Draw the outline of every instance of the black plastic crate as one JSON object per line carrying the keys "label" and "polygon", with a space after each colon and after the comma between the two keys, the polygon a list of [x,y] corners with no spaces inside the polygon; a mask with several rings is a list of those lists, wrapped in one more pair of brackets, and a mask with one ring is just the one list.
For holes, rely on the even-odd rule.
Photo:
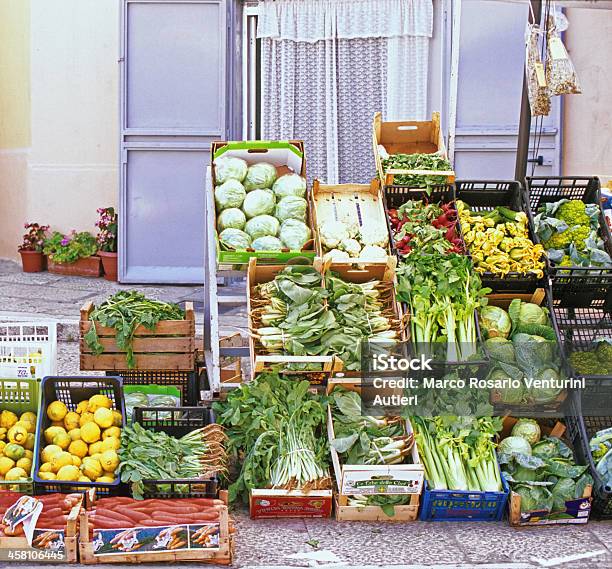
{"label": "black plastic crate", "polygon": [[582,399],[582,412],[589,415],[597,415],[600,411],[605,412],[612,400],[612,375],[582,374],[573,369],[570,362],[570,355],[576,351],[584,351],[592,348],[595,340],[602,338],[612,338],[612,311],[595,308],[568,308],[554,307],[554,314],[558,327],[564,355],[572,372],[573,377],[584,378],[585,386],[581,391]]}
{"label": "black plastic crate", "polygon": [[[215,423],[215,414],[210,406],[195,406],[191,407],[134,407],[134,422],[138,422],[143,428],[157,432],[163,432],[175,438],[179,438],[199,428]],[[207,479],[143,480],[144,486],[144,498],[210,498],[217,498],[220,487],[218,475]]]}
{"label": "black plastic crate", "polygon": [[124,370],[120,371],[107,371],[106,376],[121,377],[124,385],[160,385],[176,387],[181,393],[181,398],[182,404],[186,406],[195,405],[199,402],[199,374],[196,370],[192,371],[162,370]]}
{"label": "black plastic crate", "polygon": [[[612,304],[612,268],[582,267],[560,267],[550,262],[547,257],[547,266],[553,289],[554,302],[556,306],[581,307],[603,306]],[[601,206],[600,180],[596,177],[526,177],[525,201],[529,206],[530,214],[534,219],[537,214],[539,206],[544,203],[558,201],[562,199],[577,199],[585,202],[598,204],[600,209],[599,220],[600,229],[599,234],[603,241],[605,250],[612,256],[612,237]],[[535,238],[540,242],[536,234]]]}
{"label": "black plastic crate", "polygon": [[389,235],[391,251],[394,255],[398,254],[395,245],[393,229],[390,222],[389,214],[389,210],[393,209],[397,209],[410,200],[417,201],[419,200],[428,203],[448,203],[454,201],[454,187],[451,183],[447,185],[442,185],[432,186],[429,193],[423,189],[411,189],[405,186],[392,185],[384,187],[384,205]]}
{"label": "black plastic crate", "polygon": [[[528,219],[528,232],[530,238],[535,244],[533,219],[525,202],[523,189],[520,182],[512,180],[456,180],[455,185],[455,199],[464,201],[473,211],[480,212],[490,211],[499,206],[504,206],[514,211],[526,213]],[[525,274],[514,272],[509,273],[502,277],[489,272],[480,274],[484,286],[492,288],[494,292],[528,292],[536,286],[543,286],[544,278],[539,278],[533,274]],[[458,233],[463,237],[460,225]],[[467,255],[471,254],[468,248]]]}
{"label": "black plastic crate", "polygon": [[[91,377],[82,376],[78,377],[44,377],[41,384],[41,406],[37,421],[37,432],[42,434],[52,424],[46,413],[48,405],[57,400],[62,401],[67,407],[69,411],[75,411],[79,402],[88,399],[97,394],[106,395],[112,402],[112,409],[118,410],[122,415],[124,428],[125,424],[125,409],[122,388],[122,379],[117,377]],[[120,483],[119,476],[113,483],[63,481],[59,480],[43,480],[37,476],[41,463],[41,454],[44,439],[41,435],[38,440],[34,453],[33,476],[36,494],[58,492],[62,493],[85,492],[92,488],[96,488],[96,494],[102,496],[121,495],[126,493],[126,487]]]}

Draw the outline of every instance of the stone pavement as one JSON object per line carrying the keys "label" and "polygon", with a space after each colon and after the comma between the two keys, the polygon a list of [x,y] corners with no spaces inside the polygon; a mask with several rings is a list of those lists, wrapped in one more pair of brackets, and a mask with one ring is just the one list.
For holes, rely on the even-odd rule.
{"label": "stone pavement", "polygon": [[[338,523],[332,520],[250,520],[246,511],[240,507],[234,511],[238,533],[235,568],[297,567],[382,569],[387,567],[413,569],[455,568],[462,569],[534,569],[548,567],[596,569],[612,568],[612,523],[592,521],[586,526],[571,526],[513,529],[505,523],[428,523],[420,522],[400,524],[349,522]],[[62,331],[58,348],[59,374],[78,374],[78,358],[77,327],[80,306],[86,301],[99,302],[120,288],[136,288],[153,297],[172,301],[199,300],[203,295],[200,287],[158,286],[125,287],[98,279],[83,279],[75,277],[61,277],[47,273],[24,275],[15,263],[0,260],[0,321],[52,318],[60,321]],[[237,307],[225,311],[220,317],[222,330],[245,330],[245,308]],[[239,284],[232,287],[232,295],[241,289]],[[0,562],[0,568],[10,566]],[[118,567],[109,564],[98,567]],[[201,312],[197,320],[202,323]]]}

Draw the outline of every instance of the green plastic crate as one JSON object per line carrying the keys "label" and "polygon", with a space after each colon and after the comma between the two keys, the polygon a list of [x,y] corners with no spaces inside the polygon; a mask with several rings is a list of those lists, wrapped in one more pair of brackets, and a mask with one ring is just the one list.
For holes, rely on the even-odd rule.
{"label": "green plastic crate", "polygon": [[[5,410],[11,411],[18,415],[29,411],[34,413],[38,416],[40,409],[40,380],[34,379],[0,379],[0,411]],[[34,483],[31,475],[27,480],[17,482],[0,480],[0,491],[15,491],[30,495],[34,493]],[[39,436],[35,431],[35,444],[32,452],[35,454],[39,444],[38,440]]]}

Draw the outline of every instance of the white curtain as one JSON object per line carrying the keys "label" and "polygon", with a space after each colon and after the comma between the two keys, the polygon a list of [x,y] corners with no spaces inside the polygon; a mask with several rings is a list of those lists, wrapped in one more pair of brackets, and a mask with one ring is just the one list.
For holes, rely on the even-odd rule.
{"label": "white curtain", "polygon": [[308,178],[316,177],[329,183],[369,182],[375,173],[371,139],[372,116],[377,111],[382,111],[386,120],[425,119],[427,104],[427,78],[429,43],[433,25],[433,0],[262,0],[258,22],[258,33],[262,46],[262,139],[303,139],[306,145]]}

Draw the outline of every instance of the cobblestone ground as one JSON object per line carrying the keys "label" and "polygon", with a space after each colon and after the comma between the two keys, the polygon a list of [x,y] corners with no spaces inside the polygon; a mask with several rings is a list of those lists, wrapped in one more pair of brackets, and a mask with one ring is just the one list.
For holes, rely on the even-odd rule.
{"label": "cobblestone ground", "polygon": [[[505,523],[416,523],[398,524],[349,522],[339,523],[332,520],[286,520],[252,521],[244,509],[233,511],[238,531],[235,567],[320,567],[384,568],[388,567],[421,568],[453,568],[530,569],[553,567],[594,569],[612,568],[612,523],[591,521],[586,526],[513,529]],[[61,323],[58,365],[60,374],[79,374],[78,365],[77,325],[80,306],[87,300],[99,302],[120,288],[136,288],[153,297],[178,302],[191,299],[196,302],[196,309],[202,309],[203,290],[199,287],[159,286],[124,287],[98,279],[63,277],[46,273],[31,275],[23,274],[15,263],[0,260],[0,321],[52,318]],[[222,332],[245,331],[245,307],[234,307],[223,312],[220,318]],[[230,294],[237,294],[243,286],[239,283],[227,289]],[[201,333],[202,316],[200,312],[197,319]],[[118,567],[111,564],[98,567]],[[0,563],[0,568],[10,565]]]}

